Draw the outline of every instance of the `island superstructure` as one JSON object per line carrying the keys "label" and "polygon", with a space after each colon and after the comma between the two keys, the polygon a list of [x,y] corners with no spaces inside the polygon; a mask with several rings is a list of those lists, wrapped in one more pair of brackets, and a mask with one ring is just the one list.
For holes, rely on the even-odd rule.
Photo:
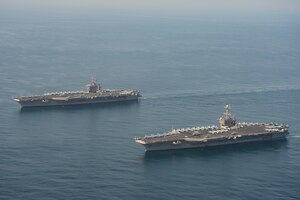
{"label": "island superstructure", "polygon": [[53,106],[73,105],[86,104],[92,104],[110,102],[116,102],[133,100],[137,100],[141,96],[139,91],[133,89],[121,90],[105,89],[101,88],[97,81],[95,77],[93,77],[91,83],[86,85],[86,91],[76,91],[60,92],[46,93],[41,95],[29,96],[17,96],[12,98],[17,102],[23,107]]}
{"label": "island superstructure", "polygon": [[288,133],[288,126],[283,124],[271,123],[249,123],[243,122],[238,124],[235,117],[229,113],[230,105],[225,105],[225,111],[219,119],[220,126],[206,126],[187,128],[173,130],[169,132],[161,134],[149,135],[142,137],[136,137],[134,141],[144,146],[146,151],[161,150],[192,148],[214,146],[248,142],[261,141],[284,139]]}

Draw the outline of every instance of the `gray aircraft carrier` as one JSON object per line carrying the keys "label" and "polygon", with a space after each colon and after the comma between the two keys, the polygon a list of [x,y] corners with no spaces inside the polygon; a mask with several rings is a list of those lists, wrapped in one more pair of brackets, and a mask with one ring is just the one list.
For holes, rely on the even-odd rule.
{"label": "gray aircraft carrier", "polygon": [[226,109],[223,115],[219,120],[220,126],[205,126],[189,128],[177,129],[166,133],[160,134],[150,135],[142,137],[136,137],[135,142],[143,145],[146,151],[161,150],[192,148],[214,146],[231,144],[248,142],[261,141],[271,140],[284,139],[288,133],[288,126],[283,124],[269,123],[248,123],[244,122],[240,123],[237,123],[235,117],[229,113],[230,108],[229,104],[225,106],[225,110]]}
{"label": "gray aircraft carrier", "polygon": [[17,96],[12,98],[17,102],[23,107],[53,106],[75,105],[82,104],[92,104],[110,102],[116,102],[133,100],[137,100],[141,96],[139,90],[118,90],[104,89],[100,87],[97,83],[95,76],[90,83],[86,85],[87,91],[74,91],[64,92],[46,93],[41,95],[29,96]]}

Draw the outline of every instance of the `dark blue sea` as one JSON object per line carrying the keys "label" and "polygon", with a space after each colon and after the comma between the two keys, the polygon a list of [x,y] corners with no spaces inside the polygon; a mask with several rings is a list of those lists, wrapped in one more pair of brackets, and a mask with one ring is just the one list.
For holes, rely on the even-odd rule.
{"label": "dark blue sea", "polygon": [[[277,14],[262,16],[219,16],[155,17],[122,15],[76,16],[60,15],[54,16],[16,15],[2,14],[0,20],[0,199],[44,200],[109,199],[144,199],[148,200],[161,199],[171,200],[180,199],[300,199],[300,15]],[[288,123],[290,132],[286,140],[274,142],[265,142],[209,148],[145,153],[143,147],[135,143],[133,137],[148,134],[161,133],[172,129],[205,125],[216,125],[225,104],[232,104],[232,111],[239,121]],[[141,90],[143,97],[137,102],[85,106],[23,109],[10,98],[17,95],[30,95],[58,91],[83,90],[94,74],[104,88],[121,89],[132,88]]]}

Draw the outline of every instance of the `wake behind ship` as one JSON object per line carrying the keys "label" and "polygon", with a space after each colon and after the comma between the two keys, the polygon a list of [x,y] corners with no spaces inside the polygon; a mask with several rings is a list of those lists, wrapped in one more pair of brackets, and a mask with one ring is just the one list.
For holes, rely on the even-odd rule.
{"label": "wake behind ship", "polygon": [[62,92],[46,93],[41,95],[29,96],[17,96],[12,98],[17,102],[23,107],[28,107],[51,106],[59,106],[69,105],[92,104],[96,104],[110,102],[117,102],[124,101],[137,100],[141,96],[139,91],[130,89],[126,90],[119,90],[105,89],[101,88],[97,81],[95,76],[90,83],[86,85],[87,91],[76,91]]}
{"label": "wake behind ship", "polygon": [[247,122],[237,123],[237,122],[234,116],[229,113],[230,106],[226,104],[225,108],[226,110],[223,115],[219,120],[220,126],[205,126],[173,130],[170,132],[142,137],[136,137],[134,141],[144,146],[146,151],[161,150],[192,148],[214,146],[248,142],[261,141],[275,140],[280,139],[284,139],[288,133],[288,126],[283,124],[269,123],[245,123]]}

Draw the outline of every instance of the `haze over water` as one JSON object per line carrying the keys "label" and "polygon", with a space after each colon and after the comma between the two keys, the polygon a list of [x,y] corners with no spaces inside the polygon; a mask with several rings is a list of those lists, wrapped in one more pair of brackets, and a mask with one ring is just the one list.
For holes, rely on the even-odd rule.
{"label": "haze over water", "polygon": [[[177,14],[129,13],[74,14],[59,12],[42,14],[37,12],[28,14],[3,11],[0,20],[0,199],[171,199],[298,199],[300,180],[300,66],[300,15],[292,12],[249,13],[245,14],[238,13],[228,14],[214,12]],[[212,148],[145,153],[143,147],[134,143],[133,137],[165,132],[171,129],[207,125],[216,125],[225,104],[231,104],[238,121],[263,122],[275,122],[289,124],[291,132],[286,141],[246,144]],[[93,74],[104,88],[139,88],[143,96],[139,102],[85,106],[30,109],[21,110],[10,98],[16,95],[30,95],[56,91],[83,90]]]}

